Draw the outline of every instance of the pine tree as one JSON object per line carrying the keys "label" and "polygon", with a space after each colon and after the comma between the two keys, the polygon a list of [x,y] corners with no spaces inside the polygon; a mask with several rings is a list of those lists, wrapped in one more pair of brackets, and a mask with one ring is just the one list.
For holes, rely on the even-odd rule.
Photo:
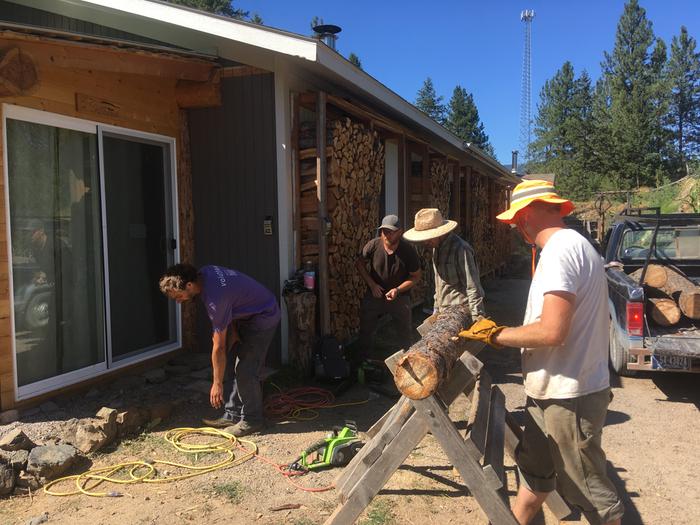
{"label": "pine tree", "polygon": [[613,173],[618,187],[627,188],[641,184],[652,185],[661,181],[665,168],[663,151],[658,148],[663,141],[662,116],[665,111],[663,91],[663,66],[666,60],[664,43],[654,37],[651,23],[646,17],[645,10],[640,7],[637,0],[630,0],[625,6],[617,27],[615,46],[611,54],[606,53],[602,66],[610,91],[610,134],[613,150]]}
{"label": "pine tree", "polygon": [[589,196],[598,186],[598,179],[592,173],[592,150],[590,142],[592,133],[592,111],[593,101],[590,78],[584,70],[577,80],[572,64],[567,61],[545,84],[541,90],[534,130],[535,138],[531,145],[530,158],[527,168],[529,172],[554,172],[557,177],[557,184],[561,191],[570,196],[580,198]]}
{"label": "pine tree", "polygon": [[352,51],[348,57],[348,60],[357,67],[363,70],[361,61],[359,57],[353,52]]}
{"label": "pine tree", "polygon": [[671,45],[671,54],[668,66],[668,79],[670,92],[669,99],[669,111],[665,120],[672,137],[674,149],[674,157],[677,167],[684,176],[688,174],[687,160],[697,157],[700,153],[700,52],[696,52],[696,40],[688,34],[687,28],[682,25],[679,36],[674,36]]}
{"label": "pine tree", "polygon": [[249,16],[249,12],[241,9],[233,8],[233,0],[165,0],[169,2],[205,11],[220,15],[227,16],[237,19],[244,19]]}
{"label": "pine tree", "polygon": [[254,13],[254,14],[250,19],[249,21],[252,23],[260,25],[264,25],[264,22],[260,15],[258,13]]}
{"label": "pine tree", "polygon": [[424,82],[423,86],[419,89],[415,103],[415,106],[439,123],[443,124],[445,120],[445,107],[442,103],[443,97],[437,95],[431,78],[429,76]]}
{"label": "pine tree", "polygon": [[480,120],[478,110],[474,102],[472,94],[468,93],[464,88],[459,85],[455,87],[447,108],[447,116],[445,122],[445,126],[462,140],[465,144],[470,143],[478,147],[491,156],[495,157],[495,153],[487,135],[485,131],[484,125]]}

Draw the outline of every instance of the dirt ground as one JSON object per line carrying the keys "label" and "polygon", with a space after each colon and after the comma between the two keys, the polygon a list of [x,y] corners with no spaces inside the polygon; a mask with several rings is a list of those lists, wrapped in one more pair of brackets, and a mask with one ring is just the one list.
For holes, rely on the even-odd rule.
{"label": "dirt ground", "polygon": [[[123,492],[123,497],[92,498],[85,496],[55,497],[42,493],[0,500],[0,524],[23,524],[48,512],[48,524],[153,524],[214,523],[310,525],[323,523],[337,504],[336,491],[306,492],[294,487],[271,465],[256,458],[243,464],[174,483],[126,485],[108,489]],[[604,439],[611,475],[624,498],[626,509],[624,524],[695,524],[700,522],[700,456],[699,377],[678,375],[642,375],[613,382],[615,397],[610,407]],[[487,524],[487,520],[431,435],[427,435],[358,521],[364,525],[419,524]],[[318,419],[280,422],[261,435],[252,436],[261,456],[279,465],[292,461],[302,449],[326,434],[333,427],[351,419],[365,432],[395,401],[356,385],[337,399],[338,404],[364,400],[368,402],[319,411]],[[94,466],[103,466],[135,459],[167,458],[187,461],[162,439],[169,427],[198,426],[199,417],[212,415],[205,398],[181,405],[166,426],[158,427],[136,439],[127,440],[90,458]],[[507,408],[519,419],[525,402],[519,371],[519,354],[516,350],[487,351],[479,355],[506,395]],[[500,323],[515,324],[522,318],[529,281],[522,279],[492,279],[485,283],[489,311]],[[295,480],[302,486],[320,488],[331,484],[339,469],[309,474]],[[468,406],[464,396],[450,410],[454,420],[463,422]],[[509,496],[515,495],[516,472],[511,459],[506,456]],[[534,523],[549,525],[557,522],[546,510]],[[587,522],[575,513],[566,522],[573,524]],[[270,510],[288,503],[300,506],[290,510]],[[200,465],[219,459],[206,455],[199,458]],[[386,328],[382,341],[391,341],[391,327]]]}

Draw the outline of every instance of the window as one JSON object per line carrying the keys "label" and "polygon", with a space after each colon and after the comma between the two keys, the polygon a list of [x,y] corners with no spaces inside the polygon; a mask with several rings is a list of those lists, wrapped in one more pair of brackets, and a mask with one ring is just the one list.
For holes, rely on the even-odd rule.
{"label": "window", "polygon": [[179,310],[158,292],[157,277],[177,259],[174,187],[174,140],[110,127],[5,104],[5,130],[7,198],[11,252],[11,290],[14,328],[13,339],[18,400],[102,373],[107,369],[179,347]]}

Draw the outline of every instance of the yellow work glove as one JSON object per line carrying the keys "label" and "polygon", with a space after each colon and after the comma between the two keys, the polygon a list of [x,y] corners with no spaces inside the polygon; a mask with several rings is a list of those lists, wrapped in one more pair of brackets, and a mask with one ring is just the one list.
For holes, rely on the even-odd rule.
{"label": "yellow work glove", "polygon": [[504,346],[493,341],[494,336],[505,328],[505,326],[498,326],[491,320],[487,318],[482,318],[467,329],[460,332],[459,337],[467,339],[481,341],[490,345],[496,348],[504,348]]}

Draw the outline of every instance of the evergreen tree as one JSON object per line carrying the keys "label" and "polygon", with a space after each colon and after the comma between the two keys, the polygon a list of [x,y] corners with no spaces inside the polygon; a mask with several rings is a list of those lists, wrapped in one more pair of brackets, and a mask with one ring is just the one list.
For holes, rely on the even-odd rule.
{"label": "evergreen tree", "polygon": [[447,117],[445,121],[445,126],[462,140],[465,144],[470,143],[480,148],[485,152],[495,158],[495,153],[487,135],[485,131],[484,125],[480,120],[478,110],[474,102],[472,94],[468,93],[464,88],[459,85],[455,87],[447,108]]}
{"label": "evergreen tree", "polygon": [[585,70],[577,79],[571,62],[566,61],[552,78],[546,81],[541,91],[534,128],[535,140],[531,143],[530,160],[526,168],[531,172],[552,172],[556,174],[558,187],[566,194],[573,197],[581,198],[589,196],[598,186],[598,179],[592,174],[593,154],[591,145],[593,100],[590,78]]}
{"label": "evergreen tree", "polygon": [[353,64],[359,68],[363,70],[362,65],[360,58],[353,52],[352,51],[348,57],[348,60]]}
{"label": "evergreen tree", "polygon": [[669,100],[669,111],[666,119],[666,123],[671,134],[674,148],[674,159],[682,175],[688,175],[687,161],[696,157],[700,154],[700,52],[696,52],[696,40],[688,34],[687,28],[682,25],[679,36],[674,36],[671,45],[671,54],[668,66]]}
{"label": "evergreen tree", "polygon": [[205,11],[220,15],[227,16],[237,19],[244,19],[249,16],[249,12],[241,9],[233,8],[233,0],[165,0],[169,2]]}
{"label": "evergreen tree", "polygon": [[630,0],[625,6],[617,27],[615,45],[611,54],[605,53],[605,59],[602,65],[606,81],[610,90],[610,139],[613,149],[613,175],[618,188],[627,188],[641,184],[652,185],[662,180],[664,170],[664,156],[660,146],[663,141],[662,117],[665,112],[663,89],[663,66],[666,60],[664,43],[654,37],[651,23],[646,17],[645,10],[640,7],[637,0]]}
{"label": "evergreen tree", "polygon": [[256,24],[260,25],[264,25],[264,22],[260,15],[257,13],[256,13],[251,17],[250,18],[250,22]]}
{"label": "evergreen tree", "polygon": [[431,77],[428,77],[424,82],[423,86],[419,89],[415,103],[415,106],[437,122],[441,124],[445,123],[445,115],[446,107],[442,104],[443,96],[437,96]]}

